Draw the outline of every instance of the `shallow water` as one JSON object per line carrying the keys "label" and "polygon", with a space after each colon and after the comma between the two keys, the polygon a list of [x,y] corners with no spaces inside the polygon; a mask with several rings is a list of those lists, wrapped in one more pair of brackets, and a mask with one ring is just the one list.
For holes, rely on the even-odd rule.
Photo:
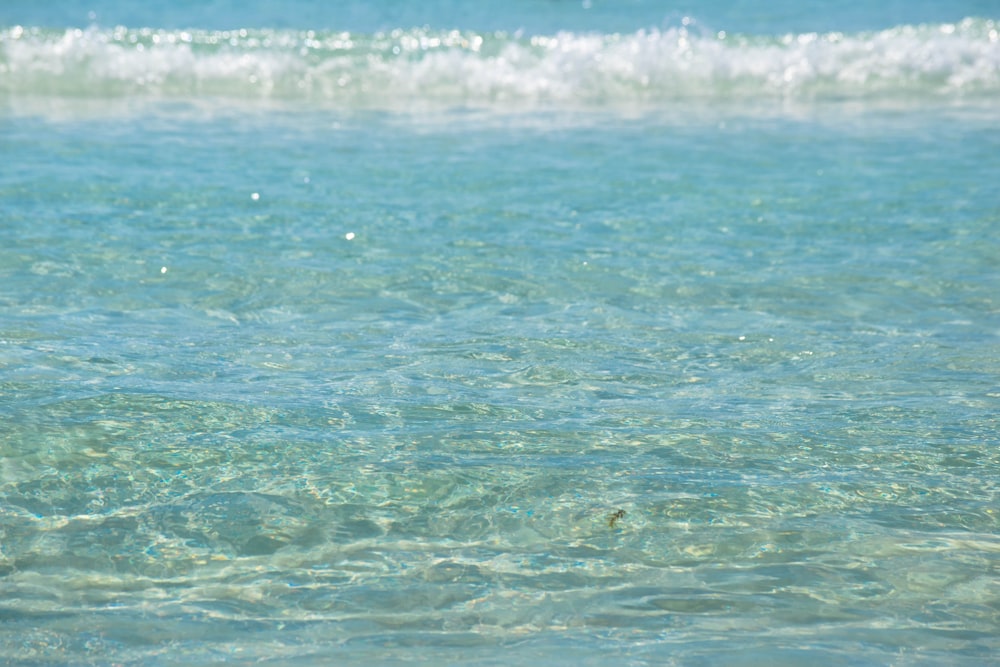
{"label": "shallow water", "polygon": [[[1000,405],[1000,263],[995,82],[951,95],[931,82],[916,92],[844,88],[832,100],[774,91],[758,101],[720,93],[701,100],[523,98],[514,105],[430,90],[412,110],[385,91],[359,105],[341,99],[144,88],[83,97],[40,90],[4,87],[0,178],[0,656],[10,664],[526,664],[984,664],[999,649],[997,409]],[[987,83],[998,47],[988,36],[976,48]]]}

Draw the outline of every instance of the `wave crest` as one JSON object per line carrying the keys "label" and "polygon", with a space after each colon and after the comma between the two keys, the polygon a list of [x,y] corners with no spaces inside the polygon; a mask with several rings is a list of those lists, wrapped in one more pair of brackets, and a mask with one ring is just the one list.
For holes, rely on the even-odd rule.
{"label": "wave crest", "polygon": [[673,101],[787,99],[806,102],[831,99],[980,98],[1000,95],[1000,39],[996,22],[985,19],[968,19],[956,24],[904,26],[873,33],[800,34],[777,37],[697,33],[684,27],[624,34],[562,33],[544,36],[417,29],[374,34],[270,30],[194,31],[115,28],[57,31],[17,26],[0,31],[0,94],[96,98],[137,96],[304,100],[354,107],[405,108],[415,105],[446,106],[589,106],[669,103]]}

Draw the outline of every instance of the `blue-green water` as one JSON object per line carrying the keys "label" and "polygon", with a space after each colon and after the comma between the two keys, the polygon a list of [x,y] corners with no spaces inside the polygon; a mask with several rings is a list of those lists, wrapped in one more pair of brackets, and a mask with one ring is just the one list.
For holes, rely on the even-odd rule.
{"label": "blue-green water", "polygon": [[25,2],[0,10],[0,663],[15,665],[399,664],[988,665],[1000,649],[1000,186],[1000,44],[990,4],[887,4],[879,10],[713,2],[701,17],[689,6],[516,2],[503,11],[450,1],[414,6],[296,4],[300,14],[263,3],[240,11],[221,2],[154,10],[109,2],[42,10]]}

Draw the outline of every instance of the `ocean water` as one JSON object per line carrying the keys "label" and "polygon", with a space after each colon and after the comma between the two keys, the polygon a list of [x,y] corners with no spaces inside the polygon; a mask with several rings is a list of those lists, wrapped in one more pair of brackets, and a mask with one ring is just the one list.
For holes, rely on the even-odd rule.
{"label": "ocean water", "polygon": [[1000,653],[1000,15],[996,2],[570,1],[465,2],[6,2],[0,8],[0,664],[25,665],[991,665]]}

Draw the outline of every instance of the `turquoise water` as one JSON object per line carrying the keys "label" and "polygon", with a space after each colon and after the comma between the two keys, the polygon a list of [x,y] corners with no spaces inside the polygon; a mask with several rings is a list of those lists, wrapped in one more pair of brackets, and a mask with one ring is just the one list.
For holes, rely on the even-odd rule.
{"label": "turquoise water", "polygon": [[593,3],[521,2],[489,11],[470,3],[279,4],[177,3],[159,10],[120,3],[5,4],[0,28],[0,663],[15,665],[401,664],[988,665],[1000,649],[1000,241],[1000,39],[991,3],[886,3],[874,12],[863,5],[707,3],[702,11],[676,3]]}

